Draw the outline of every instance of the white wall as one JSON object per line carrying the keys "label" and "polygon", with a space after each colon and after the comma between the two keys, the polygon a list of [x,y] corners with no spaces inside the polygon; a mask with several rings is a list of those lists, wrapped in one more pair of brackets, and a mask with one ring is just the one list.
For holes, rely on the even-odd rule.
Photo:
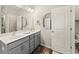
{"label": "white wall", "polygon": [[[35,19],[40,21],[40,26],[37,26],[41,28],[41,45],[43,45],[49,48],[51,48],[51,31],[46,29],[42,26],[43,24],[43,17],[46,13],[50,13],[52,8],[61,7],[63,7],[61,5],[59,6],[54,5],[54,6],[49,5],[48,7],[48,5],[46,6],[42,5],[44,6],[36,6],[35,9],[36,13],[36,17],[38,17]],[[36,27],[36,26],[35,25],[35,27]]]}

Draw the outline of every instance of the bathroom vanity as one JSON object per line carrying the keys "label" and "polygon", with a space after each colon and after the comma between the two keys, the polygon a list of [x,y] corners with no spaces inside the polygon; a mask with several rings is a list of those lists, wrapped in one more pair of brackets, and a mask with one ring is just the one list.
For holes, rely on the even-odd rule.
{"label": "bathroom vanity", "polygon": [[37,31],[29,31],[25,32],[23,31],[17,32],[13,34],[14,33],[11,33],[5,36],[5,35],[0,37],[0,54],[29,54],[33,52],[40,44],[40,30],[35,30]]}

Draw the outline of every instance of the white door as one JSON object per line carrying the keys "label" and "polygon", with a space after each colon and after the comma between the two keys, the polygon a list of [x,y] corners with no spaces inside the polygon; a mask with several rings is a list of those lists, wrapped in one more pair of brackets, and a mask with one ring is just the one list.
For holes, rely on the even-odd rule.
{"label": "white door", "polygon": [[51,13],[52,21],[52,37],[51,35],[52,41],[52,49],[57,52],[62,53],[70,53],[70,17],[71,11],[70,13],[71,8],[67,6],[65,7],[61,7],[52,9]]}

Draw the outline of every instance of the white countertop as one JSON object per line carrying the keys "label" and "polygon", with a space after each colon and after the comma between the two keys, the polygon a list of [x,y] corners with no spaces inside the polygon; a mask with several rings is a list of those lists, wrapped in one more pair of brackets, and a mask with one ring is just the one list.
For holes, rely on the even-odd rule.
{"label": "white countertop", "polygon": [[5,44],[7,44],[20,39],[22,38],[30,35],[40,31],[41,30],[37,30],[33,31],[19,31],[15,32],[7,33],[4,35],[0,35],[0,40]]}

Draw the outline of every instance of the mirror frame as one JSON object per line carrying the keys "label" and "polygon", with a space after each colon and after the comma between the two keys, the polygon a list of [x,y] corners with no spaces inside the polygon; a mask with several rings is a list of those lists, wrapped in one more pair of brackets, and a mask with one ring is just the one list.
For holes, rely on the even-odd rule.
{"label": "mirror frame", "polygon": [[50,29],[49,27],[50,31],[52,28],[52,24],[51,13],[46,13],[43,18],[43,27],[46,28],[45,23],[45,19],[50,18]]}

